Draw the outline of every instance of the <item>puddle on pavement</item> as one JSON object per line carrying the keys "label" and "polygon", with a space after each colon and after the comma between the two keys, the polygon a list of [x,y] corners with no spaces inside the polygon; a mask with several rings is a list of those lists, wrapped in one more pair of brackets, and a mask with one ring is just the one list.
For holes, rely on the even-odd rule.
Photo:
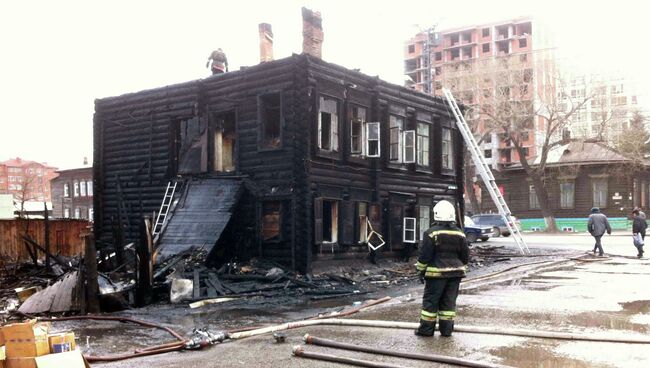
{"label": "puddle on pavement", "polygon": [[527,342],[523,344],[515,346],[508,346],[491,349],[489,353],[502,358],[501,364],[516,367],[558,368],[556,367],[571,368],[611,367],[609,365],[599,364],[595,364],[592,362],[576,359],[563,355],[559,355],[553,351],[555,344]]}

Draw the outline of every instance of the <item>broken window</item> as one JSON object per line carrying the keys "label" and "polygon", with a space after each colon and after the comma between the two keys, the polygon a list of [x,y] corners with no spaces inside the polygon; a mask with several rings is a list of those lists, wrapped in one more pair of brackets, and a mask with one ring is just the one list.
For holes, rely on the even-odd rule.
{"label": "broken window", "polygon": [[389,144],[390,144],[389,156],[389,160],[395,162],[402,162],[402,146],[401,142],[402,132],[404,121],[403,117],[398,116],[394,115],[390,115],[390,122],[389,126],[390,130]]}
{"label": "broken window", "polygon": [[338,202],[336,201],[325,200],[323,203],[323,242],[330,243],[334,243],[338,241]]}
{"label": "broken window", "polygon": [[574,203],[575,185],[573,181],[568,181],[560,183],[560,207],[563,209],[569,209],[574,207]]}
{"label": "broken window", "polygon": [[380,123],[376,122],[366,123],[366,153],[367,157],[380,157]]}
{"label": "broken window", "polygon": [[262,241],[276,241],[280,240],[281,228],[281,201],[269,201],[262,203],[262,224],[261,228],[262,232]]}
{"label": "broken window", "polygon": [[488,43],[486,43],[482,45],[482,51],[485,52],[489,52],[490,50],[490,44]]}
{"label": "broken window", "polygon": [[429,124],[418,122],[417,127],[417,164],[423,166],[429,166],[430,136],[430,128]]}
{"label": "broken window", "polygon": [[423,240],[423,235],[426,230],[428,230],[431,225],[430,217],[431,211],[431,210],[430,206],[424,206],[420,205],[419,208],[419,240]]}
{"label": "broken window", "polygon": [[258,111],[260,123],[260,138],[259,140],[260,148],[264,149],[277,148],[281,146],[281,123],[282,119],[281,106],[281,95],[280,92],[262,95],[258,96]]}
{"label": "broken window", "polygon": [[403,242],[408,243],[415,243],[416,241],[416,218],[410,217],[405,217],[403,220]]}
{"label": "broken window", "polygon": [[330,151],[338,151],[338,101],[327,97],[320,97],[319,117],[318,126],[318,146],[321,150]]}
{"label": "broken window", "polygon": [[363,244],[367,242],[368,226],[368,204],[365,202],[357,202],[358,224],[358,243]]}
{"label": "broken window", "polygon": [[453,144],[451,130],[447,128],[443,128],[442,131],[442,168],[452,170],[454,169],[453,150]]}
{"label": "broken window", "polygon": [[410,130],[408,131],[404,131],[403,134],[404,149],[403,156],[403,163],[414,163],[416,160],[416,135],[414,130]]}
{"label": "broken window", "polygon": [[[211,139],[212,151],[211,161],[212,163],[211,167],[213,172],[231,172],[235,171],[235,156],[236,134],[235,122],[236,118],[234,112],[228,112],[215,115],[211,118],[210,124],[212,133]],[[279,145],[279,138],[271,143]]]}
{"label": "broken window", "polygon": [[366,120],[366,109],[362,107],[352,106],[351,112],[352,116],[351,125],[351,153],[359,155],[363,154],[364,131],[364,127]]}

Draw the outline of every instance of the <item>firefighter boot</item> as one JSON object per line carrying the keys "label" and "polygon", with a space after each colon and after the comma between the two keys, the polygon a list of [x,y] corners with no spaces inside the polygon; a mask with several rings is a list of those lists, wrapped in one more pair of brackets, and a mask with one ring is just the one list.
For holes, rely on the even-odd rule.
{"label": "firefighter boot", "polygon": [[440,333],[443,337],[447,337],[451,336],[453,331],[454,325],[454,321],[452,320],[440,320],[439,323],[439,327]]}
{"label": "firefighter boot", "polygon": [[420,320],[420,325],[418,329],[414,331],[415,335],[420,336],[428,337],[432,337],[434,334],[436,324],[435,320],[433,321],[426,321]]}

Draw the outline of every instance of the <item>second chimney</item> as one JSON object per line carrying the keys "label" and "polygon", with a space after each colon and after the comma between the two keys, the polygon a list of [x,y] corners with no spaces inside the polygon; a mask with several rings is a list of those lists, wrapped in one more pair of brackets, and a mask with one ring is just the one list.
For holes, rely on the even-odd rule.
{"label": "second chimney", "polygon": [[260,61],[261,63],[270,61],[274,60],[273,55],[273,34],[271,25],[267,23],[260,23],[258,28],[259,28],[260,55]]}
{"label": "second chimney", "polygon": [[324,35],[322,27],[322,20],[320,12],[315,12],[304,7],[302,8],[303,26],[303,53],[306,53],[318,58],[322,58],[322,44],[324,39]]}

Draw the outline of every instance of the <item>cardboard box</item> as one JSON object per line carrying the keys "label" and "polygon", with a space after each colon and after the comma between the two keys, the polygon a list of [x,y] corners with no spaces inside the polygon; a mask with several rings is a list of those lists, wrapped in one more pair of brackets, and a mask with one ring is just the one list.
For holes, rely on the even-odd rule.
{"label": "cardboard box", "polygon": [[[7,358],[31,358],[47,354],[49,354],[49,346],[47,337],[47,333],[49,328],[49,324],[39,324],[34,321],[28,321],[30,322],[12,324],[4,326],[2,330],[5,340],[6,354]],[[20,364],[15,362],[12,364]]]}
{"label": "cardboard box", "polygon": [[62,332],[64,333],[50,334],[48,336],[48,341],[51,354],[67,352],[72,351],[76,349],[75,340],[75,336],[73,332]]}
{"label": "cardboard box", "polygon": [[8,358],[5,362],[5,368],[37,368],[35,358]]}
{"label": "cardboard box", "polygon": [[79,350],[74,350],[69,352],[54,354],[45,355],[40,357],[35,358],[37,368],[85,368],[86,366],[82,355]]}

